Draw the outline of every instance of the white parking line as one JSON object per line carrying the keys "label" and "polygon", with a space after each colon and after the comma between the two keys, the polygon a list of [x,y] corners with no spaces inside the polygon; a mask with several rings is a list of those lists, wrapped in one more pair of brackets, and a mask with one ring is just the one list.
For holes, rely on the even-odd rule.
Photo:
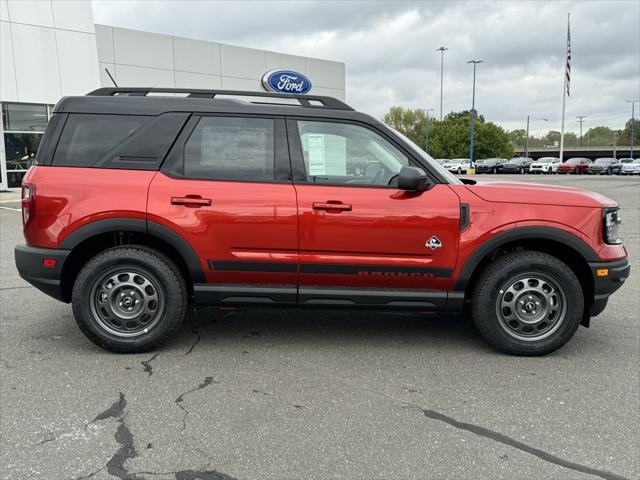
{"label": "white parking line", "polygon": [[21,209],[16,208],[6,207],[0,206],[0,209],[10,210],[12,211],[21,212]]}

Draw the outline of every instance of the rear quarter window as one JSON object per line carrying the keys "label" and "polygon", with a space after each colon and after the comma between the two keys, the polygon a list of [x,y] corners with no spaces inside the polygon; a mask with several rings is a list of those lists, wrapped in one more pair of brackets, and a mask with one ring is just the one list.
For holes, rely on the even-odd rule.
{"label": "rear quarter window", "polygon": [[102,158],[108,156],[111,151],[118,148],[124,141],[155,117],[123,115],[71,114],[68,118],[56,149],[53,165],[60,166],[92,167],[100,164]]}

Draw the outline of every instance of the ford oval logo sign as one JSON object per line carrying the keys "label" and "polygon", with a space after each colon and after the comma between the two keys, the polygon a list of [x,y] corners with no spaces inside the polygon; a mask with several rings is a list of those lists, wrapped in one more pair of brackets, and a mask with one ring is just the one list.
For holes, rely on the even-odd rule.
{"label": "ford oval logo sign", "polygon": [[310,91],[312,87],[311,81],[304,74],[289,70],[272,70],[265,73],[262,78],[263,86],[269,91],[278,93],[299,94],[304,94]]}

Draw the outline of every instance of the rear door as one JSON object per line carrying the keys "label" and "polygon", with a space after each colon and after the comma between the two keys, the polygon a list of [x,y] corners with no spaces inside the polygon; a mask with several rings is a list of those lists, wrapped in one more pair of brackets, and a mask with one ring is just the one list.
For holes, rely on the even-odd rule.
{"label": "rear door", "polygon": [[206,304],[223,303],[246,304],[281,302],[294,304],[296,300],[297,276],[297,221],[296,196],[291,180],[284,119],[265,116],[246,117],[216,115],[191,117],[170,153],[162,169],[151,183],[148,198],[148,221],[170,228],[189,243],[199,258],[207,283],[194,286],[196,302]]}
{"label": "rear door", "polygon": [[342,304],[349,305],[440,307],[444,304],[456,259],[459,229],[460,208],[458,196],[446,184],[434,184],[425,192],[405,192],[393,187],[394,181],[402,166],[419,166],[407,153],[382,133],[364,124],[349,122],[288,119],[287,123],[299,215],[300,272],[299,279],[299,304],[304,305]]}

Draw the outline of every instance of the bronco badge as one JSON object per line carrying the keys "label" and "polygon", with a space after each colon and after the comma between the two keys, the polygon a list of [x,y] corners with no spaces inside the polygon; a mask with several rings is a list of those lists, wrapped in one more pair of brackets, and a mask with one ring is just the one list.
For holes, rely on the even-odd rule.
{"label": "bronco badge", "polygon": [[434,250],[441,247],[442,245],[441,241],[434,235],[426,242],[425,246],[431,249],[432,250]]}

